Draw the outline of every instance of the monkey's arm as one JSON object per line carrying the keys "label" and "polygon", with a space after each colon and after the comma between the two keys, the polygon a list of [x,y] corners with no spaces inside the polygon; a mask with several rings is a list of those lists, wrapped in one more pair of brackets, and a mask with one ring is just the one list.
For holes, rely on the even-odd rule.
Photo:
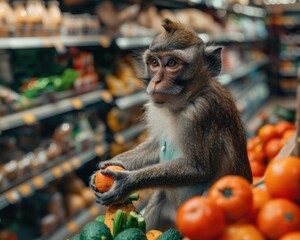
{"label": "monkey's arm", "polygon": [[[210,166],[196,167],[198,166],[191,166],[188,160],[184,159],[179,159],[164,163],[149,166],[138,170],[130,171],[115,172],[108,170],[103,170],[103,173],[111,175],[115,180],[113,187],[109,191],[105,193],[96,193],[98,203],[106,205],[123,199],[129,194],[134,191],[141,189],[155,187],[175,187],[196,184],[194,183],[208,182],[211,177],[211,172]],[[198,160],[194,160],[195,162]]]}
{"label": "monkey's arm", "polygon": [[134,170],[142,168],[146,166],[154,164],[159,162],[159,147],[158,143],[149,139],[148,140],[140,144],[136,147],[133,149],[118,155],[114,157],[110,160],[103,162],[99,164],[99,168],[102,169],[106,166],[109,165],[119,165],[119,163],[124,166],[126,170]]}

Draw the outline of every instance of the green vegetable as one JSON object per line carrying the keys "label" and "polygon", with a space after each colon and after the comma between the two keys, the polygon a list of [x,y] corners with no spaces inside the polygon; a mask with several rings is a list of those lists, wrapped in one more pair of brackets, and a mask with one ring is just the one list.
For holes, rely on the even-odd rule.
{"label": "green vegetable", "polygon": [[144,232],[137,228],[129,228],[131,229],[127,229],[118,234],[114,239],[115,240],[147,240],[146,236]]}
{"label": "green vegetable", "polygon": [[118,209],[115,215],[113,222],[113,235],[114,237],[118,235],[119,233],[125,229],[126,222],[126,218],[127,214],[126,212],[120,209]]}
{"label": "green vegetable", "polygon": [[182,240],[183,238],[178,230],[174,229],[175,228],[170,228],[170,229],[166,231],[160,236],[159,236],[157,240]]}
{"label": "green vegetable", "polygon": [[105,219],[105,215],[100,215],[96,217],[95,220],[95,221],[104,223]]}
{"label": "green vegetable", "polygon": [[125,226],[126,229],[137,227],[137,220],[138,216],[136,212],[132,211],[130,211],[130,212],[127,219]]}
{"label": "green vegetable", "polygon": [[83,227],[83,228],[80,235],[80,240],[98,240],[102,238],[103,236],[106,237],[106,240],[113,240],[113,238],[108,227],[103,223],[101,222],[93,221],[88,223]]}
{"label": "green vegetable", "polygon": [[145,233],[146,231],[146,226],[145,219],[141,216],[139,216],[137,220],[138,226],[139,229]]}

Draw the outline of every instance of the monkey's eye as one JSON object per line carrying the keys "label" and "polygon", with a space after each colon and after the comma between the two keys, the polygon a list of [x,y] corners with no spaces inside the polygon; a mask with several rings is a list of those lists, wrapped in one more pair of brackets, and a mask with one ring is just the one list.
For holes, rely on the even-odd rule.
{"label": "monkey's eye", "polygon": [[156,67],[159,66],[159,61],[158,63],[157,59],[153,58],[154,59],[151,59],[150,63],[152,67]]}
{"label": "monkey's eye", "polygon": [[177,65],[177,61],[173,59],[170,59],[167,63],[166,65],[169,67],[175,67]]}

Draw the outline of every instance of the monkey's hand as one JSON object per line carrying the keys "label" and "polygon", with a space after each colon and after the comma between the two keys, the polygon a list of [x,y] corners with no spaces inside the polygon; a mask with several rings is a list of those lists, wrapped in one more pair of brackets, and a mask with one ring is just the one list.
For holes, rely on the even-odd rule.
{"label": "monkey's hand", "polygon": [[96,202],[103,205],[108,205],[116,203],[120,203],[125,201],[127,196],[130,194],[130,178],[131,172],[129,171],[112,171],[108,169],[104,169],[106,170],[101,170],[102,174],[106,174],[112,176],[114,179],[114,183],[109,191],[104,193],[100,193],[99,191],[94,189],[96,197]]}
{"label": "monkey's hand", "polygon": [[112,165],[116,166],[119,166],[125,169],[125,168],[122,162],[121,161],[113,160],[109,160],[107,161],[101,162],[98,164],[98,168],[100,169],[104,169],[108,166],[114,166]]}

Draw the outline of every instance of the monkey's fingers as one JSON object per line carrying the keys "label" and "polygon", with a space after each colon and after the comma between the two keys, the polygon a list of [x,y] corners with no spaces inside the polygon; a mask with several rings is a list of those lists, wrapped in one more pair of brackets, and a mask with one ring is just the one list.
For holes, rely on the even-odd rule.
{"label": "monkey's fingers", "polygon": [[92,174],[94,175],[91,175],[90,179],[89,184],[90,187],[93,191],[98,192],[98,191],[95,185],[95,181],[96,173]]}
{"label": "monkey's fingers", "polygon": [[111,176],[112,177],[116,180],[121,180],[125,178],[127,175],[128,177],[128,171],[113,171],[109,169],[104,169],[106,170],[101,170],[102,174]]}
{"label": "monkey's fingers", "polygon": [[120,161],[108,160],[110,161],[100,162],[98,166],[100,168],[98,169],[103,169],[107,167],[108,166],[117,166],[121,167],[125,169],[125,168],[121,161]]}

